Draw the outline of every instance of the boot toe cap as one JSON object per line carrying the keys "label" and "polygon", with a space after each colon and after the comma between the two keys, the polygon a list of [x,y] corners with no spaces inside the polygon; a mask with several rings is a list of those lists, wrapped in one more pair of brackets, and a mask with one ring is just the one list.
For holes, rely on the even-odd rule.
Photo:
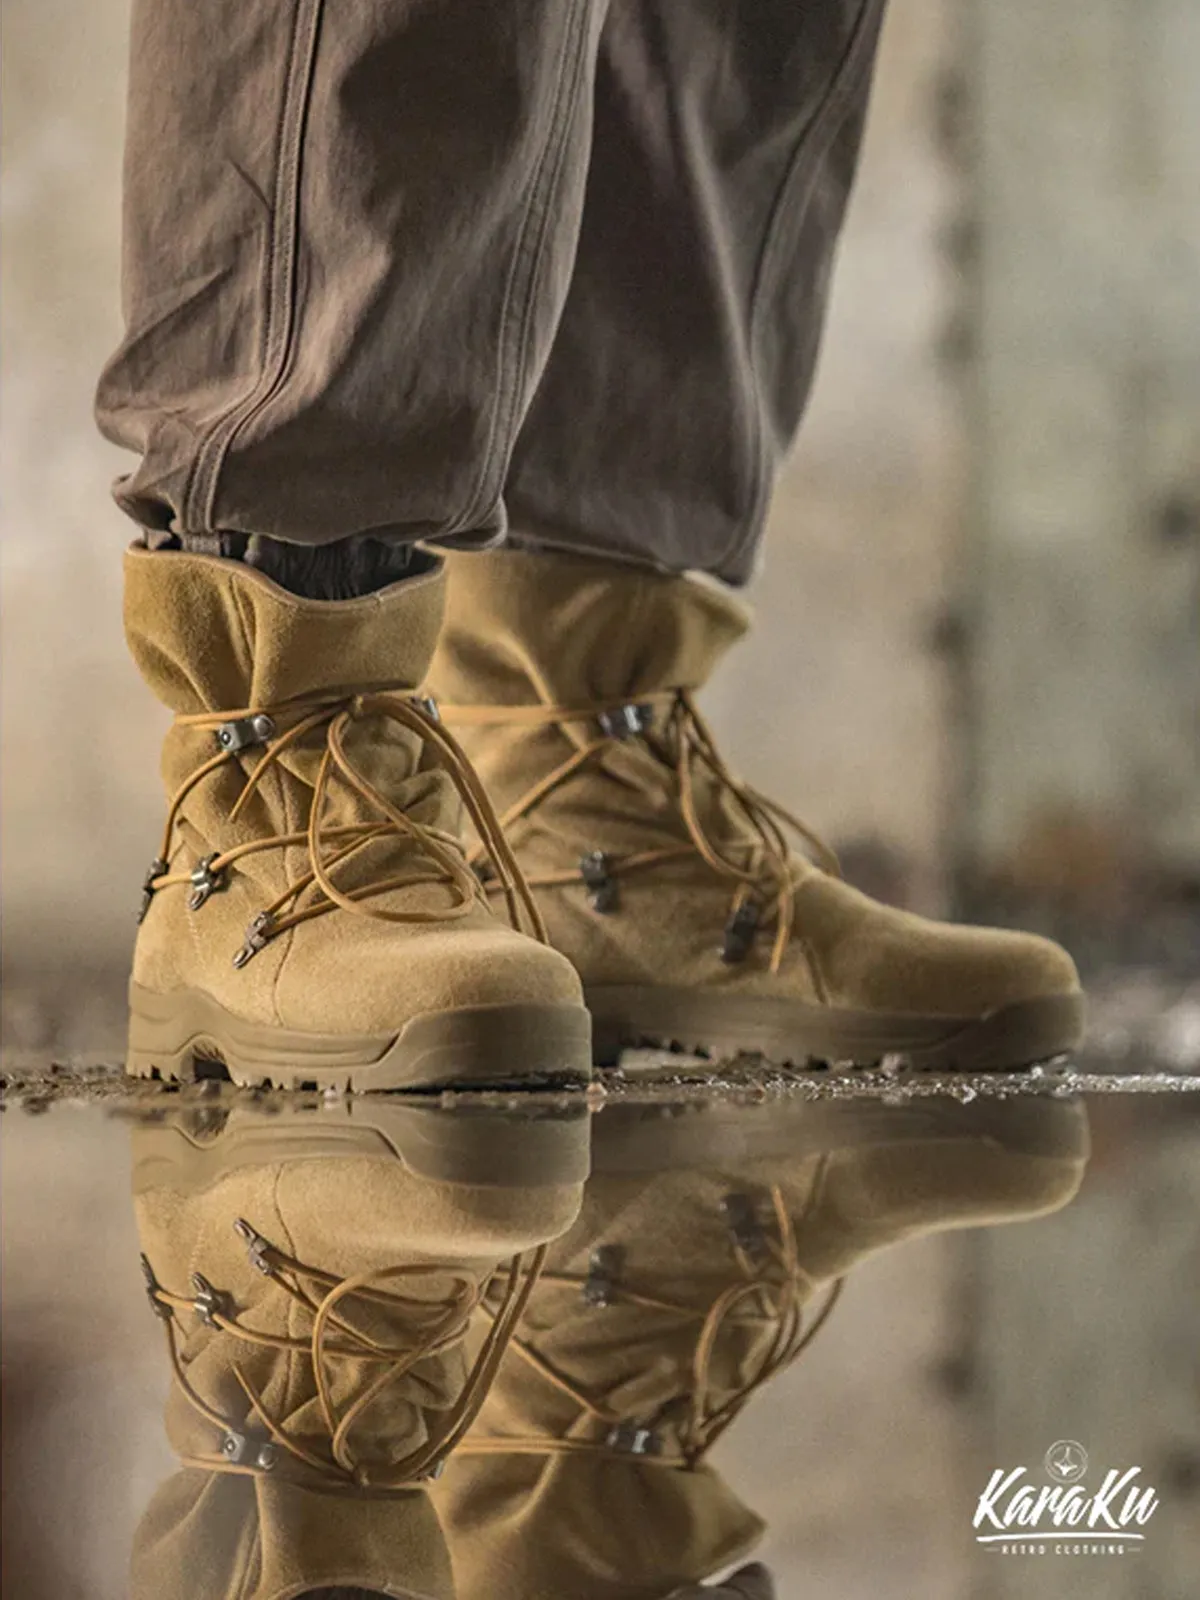
{"label": "boot toe cap", "polygon": [[845,885],[827,880],[815,893],[806,924],[822,928],[825,938],[807,937],[835,1003],[952,1017],[978,1016],[1021,1002],[1080,993],[1078,968],[1067,951],[1047,937],[1010,930],[950,925],[879,905]]}
{"label": "boot toe cap", "polygon": [[294,950],[283,971],[276,999],[287,1026],[326,1032],[390,1034],[414,1017],[478,1006],[527,1005],[583,1006],[582,988],[574,968],[564,956],[490,919],[482,925],[452,921],[433,928],[407,928],[355,919],[304,950]]}

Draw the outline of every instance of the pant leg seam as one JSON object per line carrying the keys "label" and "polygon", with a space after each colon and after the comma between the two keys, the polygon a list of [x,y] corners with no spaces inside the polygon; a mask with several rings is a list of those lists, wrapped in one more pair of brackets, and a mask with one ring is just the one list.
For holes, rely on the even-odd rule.
{"label": "pant leg seam", "polygon": [[[448,525],[440,537],[467,531],[501,492],[508,462],[497,455],[497,443],[514,437],[513,419],[528,361],[529,332],[553,206],[565,160],[565,130],[582,72],[588,0],[574,0],[572,22],[565,31],[557,63],[559,82],[548,134],[538,161],[507,280],[501,309],[495,396],[479,476],[464,510]],[[511,308],[517,296],[522,262],[529,259],[515,336],[507,333]],[[512,381],[505,383],[506,368],[515,365]],[[567,65],[574,54],[574,71]],[[532,244],[526,242],[534,229]]]}
{"label": "pant leg seam", "polygon": [[[528,370],[530,349],[530,329],[536,297],[536,287],[540,277],[550,231],[550,222],[555,210],[554,202],[559,193],[566,159],[567,139],[560,136],[557,141],[557,158],[547,186],[534,248],[534,260],[527,282],[521,326],[521,336],[516,346],[518,363],[517,380],[510,390],[508,431],[511,437],[516,437],[512,416]],[[575,65],[569,92],[565,97],[562,120],[569,124],[571,108],[576,99],[582,75],[585,52],[583,46],[586,35],[586,19],[589,13],[587,4],[580,4],[577,12],[579,37],[575,54]]]}
{"label": "pant leg seam", "polygon": [[[768,288],[775,280],[783,233],[782,220],[803,171],[813,172],[811,157],[823,154],[842,122],[842,114],[861,81],[861,69],[870,57],[870,43],[877,30],[871,25],[880,21],[887,0],[863,0],[826,94],[799,135],[769,213],[749,298],[747,317],[747,356],[754,375],[762,314]],[[765,512],[771,478],[761,405],[751,407],[752,456],[755,461],[754,494],[741,528],[734,535],[724,555],[711,569],[715,574],[735,563],[753,537]]]}
{"label": "pant leg seam", "polygon": [[211,425],[198,448],[183,498],[184,532],[215,530],[215,509],[221,469],[238,434],[279,391],[289,371],[296,329],[296,292],[302,152],[307,116],[325,0],[299,0],[288,49],[288,65],[278,123],[278,167],[274,186],[272,216],[261,291],[265,309],[259,372],[249,390]]}

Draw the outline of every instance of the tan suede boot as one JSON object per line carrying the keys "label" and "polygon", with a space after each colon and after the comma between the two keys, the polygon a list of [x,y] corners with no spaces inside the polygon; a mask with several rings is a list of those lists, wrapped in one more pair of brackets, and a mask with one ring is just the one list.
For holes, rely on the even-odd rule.
{"label": "tan suede boot", "polygon": [[[445,583],[441,567],[358,599],[330,602],[299,599],[241,563],[196,555],[134,549],[126,562],[126,628],[132,654],[152,690],[177,714],[164,747],[163,770],[170,800],[163,845],[147,876],[130,993],[129,1070],[188,1078],[203,1057],[218,1059],[236,1082],[384,1089],[503,1079],[581,1079],[590,1073],[589,1024],[577,977],[566,959],[518,928],[544,937],[539,918],[470,767],[417,690],[425,674],[442,619]],[[512,927],[489,904],[459,842],[460,797],[491,852]]]}
{"label": "tan suede boot", "polygon": [[593,1123],[593,1169],[578,1224],[552,1248],[496,1384],[468,1436],[431,1492],[449,1540],[459,1600],[657,1600],[715,1573],[753,1547],[763,1528],[705,1459],[756,1389],[801,1353],[821,1326],[845,1275],[872,1252],[934,1230],[1006,1222],[1058,1209],[1076,1193],[1087,1157],[1087,1119],[1080,1104],[1029,1097],[966,1105],[933,1098],[893,1107],[861,1100],[770,1103],[752,1111],[689,1102],[673,1108],[620,1105],[599,1113]]}
{"label": "tan suede boot", "polygon": [[[480,1406],[552,1239],[574,1222],[588,1165],[586,1113],[442,1112],[437,1106],[361,1101],[307,1113],[183,1112],[134,1133],[134,1195],[148,1296],[162,1323],[175,1380],[167,1408],[168,1437],[184,1466],[159,1489],[138,1527],[133,1556],[133,1600],[287,1600],[311,1590],[352,1584],[374,1593],[452,1600],[453,1588],[445,1544],[426,1490]],[[483,1290],[502,1262],[497,1291],[501,1308],[468,1359],[463,1340]]]}
{"label": "tan suede boot", "polygon": [[[948,926],[882,906],[840,881],[835,858],[806,828],[730,774],[691,698],[748,624],[748,613],[733,597],[695,580],[562,555],[501,552],[451,556],[447,620],[429,680],[498,807],[557,948],[569,956],[582,975],[602,1061],[629,1045],[648,1043],[721,1053],[758,1052],[779,1063],[836,1062],[872,1064],[894,1055],[920,1067],[983,1069],[1018,1067],[1069,1050],[1081,1039],[1083,1002],[1071,957],[1049,940],[1018,933]],[[789,851],[788,829],[804,839],[816,863]]]}

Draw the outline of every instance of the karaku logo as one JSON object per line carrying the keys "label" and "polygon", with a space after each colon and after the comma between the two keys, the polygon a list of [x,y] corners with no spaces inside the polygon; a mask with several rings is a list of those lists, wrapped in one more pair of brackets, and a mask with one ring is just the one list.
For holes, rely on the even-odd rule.
{"label": "karaku logo", "polygon": [[1043,1454],[1042,1466],[1047,1482],[1038,1483],[1026,1467],[997,1468],[979,1497],[973,1521],[977,1543],[997,1553],[1017,1555],[1123,1555],[1139,1549],[1147,1537],[1143,1530],[1159,1506],[1156,1490],[1141,1481],[1141,1467],[1109,1468],[1092,1474],[1093,1488],[1087,1482],[1090,1466],[1088,1451],[1076,1440],[1058,1440]]}
{"label": "karaku logo", "polygon": [[1061,1440],[1052,1445],[1045,1455],[1044,1462],[1047,1475],[1059,1483],[1068,1484],[1081,1480],[1086,1474],[1088,1466],[1088,1455],[1083,1446],[1073,1440]]}

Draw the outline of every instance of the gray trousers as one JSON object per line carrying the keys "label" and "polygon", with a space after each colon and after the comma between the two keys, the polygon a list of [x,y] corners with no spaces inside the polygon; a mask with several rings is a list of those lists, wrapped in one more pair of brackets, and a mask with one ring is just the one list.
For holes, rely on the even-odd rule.
{"label": "gray trousers", "polygon": [[316,546],[356,535],[483,546],[509,528],[513,541],[706,571],[735,584],[751,575],[774,473],[798,426],[812,380],[834,250],[856,164],[884,0],[254,0],[135,0],[126,167],[124,293],[127,334],[100,380],[97,415],[107,437],[140,453],[140,464],[116,486],[117,501],[143,528],[193,537],[231,531]]}

